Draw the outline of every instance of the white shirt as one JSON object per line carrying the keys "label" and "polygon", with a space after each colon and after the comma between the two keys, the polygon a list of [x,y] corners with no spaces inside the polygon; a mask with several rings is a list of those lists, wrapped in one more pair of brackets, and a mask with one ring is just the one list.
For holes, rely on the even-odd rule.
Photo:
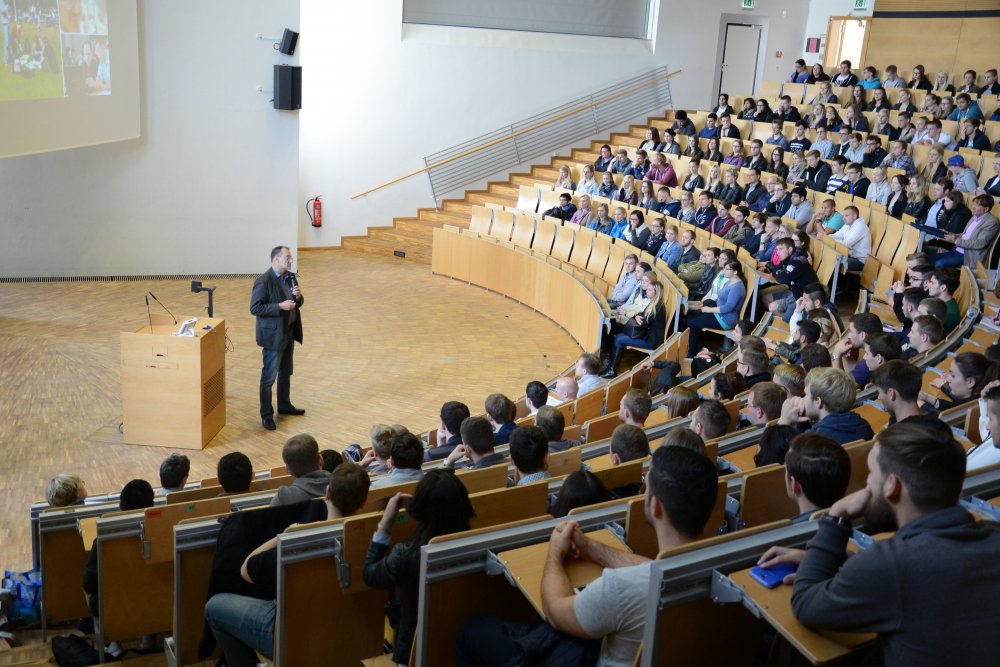
{"label": "white shirt", "polygon": [[849,248],[849,256],[864,262],[870,253],[871,247],[871,237],[867,226],[865,222],[862,218],[858,218],[851,224],[846,224],[839,230],[830,236],[831,238],[844,244]]}
{"label": "white shirt", "polygon": [[995,447],[992,437],[984,440],[982,444],[972,449],[967,456],[967,462],[966,467],[967,471],[971,471],[1000,463],[1000,448]]}

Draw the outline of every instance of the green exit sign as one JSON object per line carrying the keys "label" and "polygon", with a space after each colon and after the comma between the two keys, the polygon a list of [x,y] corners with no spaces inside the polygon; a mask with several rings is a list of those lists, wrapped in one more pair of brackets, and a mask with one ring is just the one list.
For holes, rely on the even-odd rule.
{"label": "green exit sign", "polygon": [[742,9],[750,10],[754,9],[755,0],[741,0],[741,5]]}
{"label": "green exit sign", "polygon": [[854,0],[854,10],[863,10],[867,9],[868,0]]}

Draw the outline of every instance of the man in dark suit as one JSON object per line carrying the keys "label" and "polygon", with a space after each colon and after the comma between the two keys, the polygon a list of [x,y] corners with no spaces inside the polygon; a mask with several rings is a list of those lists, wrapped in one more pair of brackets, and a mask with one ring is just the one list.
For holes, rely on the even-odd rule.
{"label": "man in dark suit", "polygon": [[263,425],[268,430],[276,429],[271,394],[272,387],[277,377],[277,401],[279,414],[292,415],[302,415],[306,410],[294,407],[290,401],[290,377],[293,372],[293,351],[295,342],[302,343],[302,327],[300,309],[304,302],[296,276],[289,269],[292,262],[292,256],[288,247],[278,246],[271,250],[271,267],[254,281],[249,312],[256,317],[256,342],[263,350],[263,366],[260,384],[260,412]]}

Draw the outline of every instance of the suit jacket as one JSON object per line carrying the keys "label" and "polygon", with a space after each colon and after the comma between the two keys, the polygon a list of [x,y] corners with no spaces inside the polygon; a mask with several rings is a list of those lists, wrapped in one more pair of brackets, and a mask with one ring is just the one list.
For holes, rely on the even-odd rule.
{"label": "suit jacket", "polygon": [[303,340],[301,309],[305,299],[301,296],[296,299],[297,305],[295,322],[289,327],[289,312],[281,310],[278,304],[287,299],[284,288],[272,269],[269,268],[255,280],[252,291],[250,307],[250,313],[256,317],[256,341],[259,347],[278,350],[284,349],[288,341],[288,336],[292,335],[295,341],[301,344]]}
{"label": "suit jacket", "polygon": [[955,245],[964,249],[964,266],[974,269],[979,261],[986,265],[989,259],[989,253],[1000,230],[1000,225],[995,217],[988,213],[972,233],[970,240],[964,240],[960,237],[956,238]]}

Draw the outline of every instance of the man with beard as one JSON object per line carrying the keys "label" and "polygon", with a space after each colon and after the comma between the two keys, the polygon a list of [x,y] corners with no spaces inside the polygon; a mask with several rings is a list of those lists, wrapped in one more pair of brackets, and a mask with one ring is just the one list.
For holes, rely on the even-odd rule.
{"label": "man with beard", "polygon": [[[869,472],[865,488],[838,501],[819,522],[818,531],[804,551],[773,547],[760,559],[764,568],[783,562],[799,563],[798,572],[785,578],[794,581],[792,608],[796,619],[812,628],[848,632],[877,632],[884,665],[995,664],[996,650],[987,639],[1000,621],[1000,610],[994,602],[1000,593],[1000,525],[977,520],[959,505],[966,468],[964,451],[950,433],[934,421],[915,418],[890,427],[878,435],[868,457]],[[862,517],[868,534],[896,530],[894,535],[849,558],[846,549],[852,530],[852,519]],[[962,619],[950,624],[946,619]]]}

